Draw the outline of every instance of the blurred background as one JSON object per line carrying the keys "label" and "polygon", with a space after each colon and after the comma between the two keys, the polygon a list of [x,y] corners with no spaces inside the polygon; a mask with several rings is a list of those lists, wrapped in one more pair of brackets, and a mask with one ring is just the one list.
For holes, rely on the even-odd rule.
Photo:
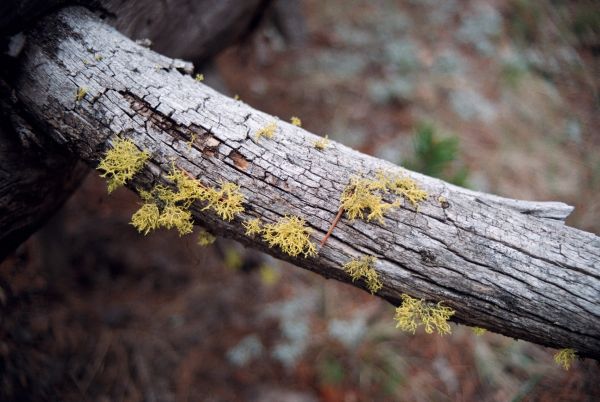
{"label": "blurred background", "polygon": [[[205,248],[196,244],[195,236],[181,237],[163,230],[142,238],[128,223],[140,200],[123,188],[107,197],[105,183],[92,171],[82,186],[52,220],[0,265],[0,400],[121,401],[600,401],[600,365],[593,361],[577,361],[568,372],[554,364],[551,349],[489,333],[477,337],[469,328],[453,325],[453,335],[403,334],[394,328],[392,306],[360,290],[328,280],[223,239]],[[460,185],[513,198],[562,201],[577,207],[567,224],[600,234],[600,6],[597,1],[477,0],[345,0],[303,0],[284,8],[286,13],[265,13],[251,35],[199,68],[207,84],[284,120],[299,116],[305,128],[365,152]]]}

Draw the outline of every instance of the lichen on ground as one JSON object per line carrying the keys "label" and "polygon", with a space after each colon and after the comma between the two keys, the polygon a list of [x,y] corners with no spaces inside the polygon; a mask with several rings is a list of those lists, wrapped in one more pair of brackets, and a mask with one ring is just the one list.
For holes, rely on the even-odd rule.
{"label": "lichen on ground", "polygon": [[139,150],[135,144],[129,139],[124,139],[120,138],[115,141],[113,148],[109,149],[99,163],[97,169],[103,171],[101,177],[106,178],[108,183],[108,192],[110,193],[119,187],[125,184],[129,180],[133,178],[136,173],[140,171],[150,156],[148,152]]}
{"label": "lichen on ground", "polygon": [[401,294],[402,304],[396,310],[394,319],[396,322],[396,327],[414,334],[416,330],[419,326],[423,326],[426,333],[431,334],[435,330],[441,335],[452,333],[448,321],[456,312],[449,307],[444,305],[440,302],[436,304],[430,303],[423,300],[414,298],[406,294]]}
{"label": "lichen on ground", "polygon": [[263,239],[268,243],[269,247],[279,247],[285,253],[291,256],[295,257],[301,254],[305,257],[316,256],[317,252],[315,244],[311,242],[310,237],[312,229],[306,225],[305,220],[295,216],[285,216],[275,223],[264,225],[263,232]]}
{"label": "lichen on ground", "polygon": [[353,282],[358,279],[364,279],[370,292],[373,294],[380,290],[383,286],[378,274],[374,267],[377,260],[375,256],[363,256],[358,259],[353,259],[345,264],[343,266],[344,271],[350,275]]}

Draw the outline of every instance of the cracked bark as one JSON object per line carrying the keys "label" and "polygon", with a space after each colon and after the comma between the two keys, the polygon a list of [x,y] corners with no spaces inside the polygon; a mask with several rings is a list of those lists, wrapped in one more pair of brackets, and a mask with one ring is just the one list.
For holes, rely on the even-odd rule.
{"label": "cracked bark", "polygon": [[[129,186],[134,192],[164,182],[173,161],[208,186],[226,180],[239,184],[246,198],[246,211],[231,222],[224,222],[198,205],[193,207],[194,220],[208,229],[327,277],[351,283],[341,266],[351,258],[366,254],[378,257],[376,268],[385,286],[376,294],[397,306],[403,293],[433,301],[443,301],[456,311],[455,322],[481,327],[516,338],[558,348],[572,347],[582,356],[600,359],[600,237],[563,225],[563,221],[572,208],[564,204],[520,201],[465,190],[425,176],[408,172],[431,196],[417,210],[405,205],[388,213],[385,225],[342,219],[316,258],[291,258],[267,247],[259,238],[245,237],[241,222],[254,216],[270,223],[287,214],[302,216],[314,230],[313,241],[319,243],[338,211],[340,195],[352,175],[373,175],[378,168],[397,173],[402,169],[334,142],[323,152],[313,148],[316,135],[281,121],[275,138],[255,140],[253,133],[276,118],[220,94],[186,75],[190,65],[164,57],[134,43],[81,8],[70,8],[45,19],[27,34],[30,39],[20,58],[20,75],[12,82],[18,109],[61,146],[94,167],[118,134],[132,139],[139,147],[152,153],[151,161]],[[87,87],[87,95],[79,103],[74,99],[78,87]],[[90,51],[102,54],[103,60],[90,62]]]}

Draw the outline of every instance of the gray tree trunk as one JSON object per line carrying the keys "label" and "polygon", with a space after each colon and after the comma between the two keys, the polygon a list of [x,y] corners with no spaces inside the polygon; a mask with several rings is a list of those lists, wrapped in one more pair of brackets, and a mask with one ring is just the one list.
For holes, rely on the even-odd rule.
{"label": "gray tree trunk", "polygon": [[[131,139],[153,156],[142,172],[128,185],[132,190],[147,189],[158,183],[168,184],[164,177],[170,170],[172,160],[208,186],[226,180],[239,184],[246,199],[245,212],[228,223],[198,205],[192,208],[196,222],[213,231],[330,278],[351,283],[341,266],[352,258],[367,254],[378,257],[376,268],[384,284],[377,295],[397,305],[403,292],[432,301],[442,301],[456,310],[455,321],[556,348],[572,347],[582,356],[600,359],[600,237],[564,225],[562,221],[572,209],[561,203],[539,203],[514,200],[468,191],[413,172],[407,172],[431,195],[416,212],[409,204],[388,212],[385,224],[342,218],[329,240],[314,258],[292,258],[267,245],[259,238],[245,237],[242,221],[256,217],[270,223],[287,214],[301,216],[314,230],[313,239],[316,243],[325,235],[338,210],[341,194],[352,175],[372,176],[377,169],[393,172],[405,171],[389,163],[357,152],[333,141],[323,152],[313,148],[316,135],[281,121],[275,138],[255,140],[254,133],[276,118],[220,94],[187,75],[190,66],[140,47],[84,9],[70,8],[48,17],[27,34],[27,44],[18,61],[19,74],[6,84],[14,91],[12,113],[33,123],[43,133],[93,167],[119,134]],[[74,95],[81,86],[88,90],[84,98],[78,102]],[[99,62],[94,59],[95,53],[103,57]],[[365,287],[361,281],[352,284]]]}

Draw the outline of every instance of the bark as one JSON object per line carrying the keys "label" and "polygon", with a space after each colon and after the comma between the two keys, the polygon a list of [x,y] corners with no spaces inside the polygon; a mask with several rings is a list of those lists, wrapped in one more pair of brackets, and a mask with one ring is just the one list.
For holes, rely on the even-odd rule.
{"label": "bark", "polygon": [[[241,222],[254,216],[270,223],[287,214],[301,216],[314,229],[313,238],[316,243],[325,235],[338,210],[340,195],[352,175],[373,175],[378,168],[393,172],[407,172],[389,163],[357,152],[333,141],[325,151],[316,150],[312,143],[320,137],[281,121],[275,138],[256,140],[253,134],[276,118],[227,97],[194,80],[183,71],[184,63],[166,58],[132,42],[82,9],[72,8],[45,19],[29,33],[27,45],[19,61],[20,73],[12,85],[23,115],[32,120],[56,142],[94,167],[118,134],[127,137],[152,154],[151,161],[129,186],[134,191],[163,183],[173,161],[207,185],[216,185],[221,179],[239,184],[246,198],[246,211],[231,222],[224,222],[198,204],[192,208],[197,223],[213,231],[330,278],[351,283],[341,266],[352,258],[367,254],[378,257],[376,268],[385,286],[376,294],[397,306],[403,293],[433,301],[443,301],[456,311],[455,322],[481,327],[516,338],[558,348],[572,347],[582,356],[600,359],[600,237],[564,225],[562,221],[572,209],[561,203],[540,203],[512,200],[465,190],[434,179],[407,171],[431,195],[416,212],[409,204],[388,212],[385,224],[342,218],[327,243],[314,258],[292,258],[266,246],[260,238],[245,237]],[[79,103],[74,95],[81,86],[89,92]],[[103,60],[94,62],[90,52],[102,54]]]}

